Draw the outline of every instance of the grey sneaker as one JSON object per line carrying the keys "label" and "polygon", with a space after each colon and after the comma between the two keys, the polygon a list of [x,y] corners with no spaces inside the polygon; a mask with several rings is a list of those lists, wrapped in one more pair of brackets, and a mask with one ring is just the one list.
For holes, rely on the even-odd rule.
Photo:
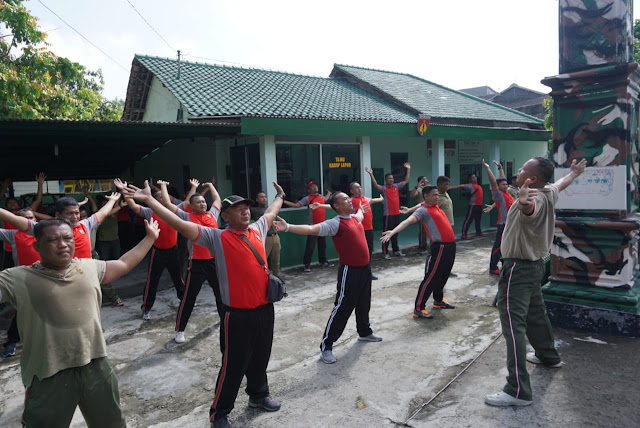
{"label": "grey sneaker", "polygon": [[336,362],[337,360],[334,355],[333,356],[332,350],[326,350],[321,352],[321,359],[324,363],[328,364],[332,364]]}
{"label": "grey sneaker", "polygon": [[305,265],[303,269],[304,272],[311,272],[310,266],[309,265]]}
{"label": "grey sneaker", "polygon": [[223,416],[211,423],[211,428],[232,428],[232,426],[229,422],[227,416],[228,415],[223,415]]}
{"label": "grey sneaker", "polygon": [[385,260],[389,260],[391,259],[391,255],[389,253],[385,253],[383,257]]}
{"label": "grey sneaker", "polygon": [[371,335],[366,336],[362,336],[358,337],[359,342],[360,341],[373,342],[378,342],[382,341],[382,338],[379,336],[373,333],[369,334]]}
{"label": "grey sneaker", "polygon": [[281,404],[277,401],[273,399],[269,396],[254,400],[250,397],[248,402],[248,406],[252,408],[258,408],[268,412],[273,412],[277,411],[281,408]]}
{"label": "grey sneaker", "polygon": [[404,257],[405,255],[406,254],[401,251],[397,251],[395,252],[394,253],[395,256]]}
{"label": "grey sneaker", "polygon": [[561,367],[563,363],[561,362],[552,365],[548,364],[546,364],[539,359],[535,354],[534,352],[530,352],[526,354],[526,360],[531,363],[541,365],[543,365],[547,367],[555,368],[559,368]]}
{"label": "grey sneaker", "polygon": [[144,312],[142,318],[143,320],[147,321],[151,319],[150,314],[149,312]]}
{"label": "grey sneaker", "polygon": [[323,262],[325,263],[320,263],[319,266],[322,267],[334,267],[335,265],[334,263],[327,261]]}
{"label": "grey sneaker", "polygon": [[527,406],[532,404],[532,401],[528,400],[524,400],[516,398],[508,394],[503,391],[498,392],[498,393],[485,396],[485,403],[492,406],[502,407],[513,406]]}

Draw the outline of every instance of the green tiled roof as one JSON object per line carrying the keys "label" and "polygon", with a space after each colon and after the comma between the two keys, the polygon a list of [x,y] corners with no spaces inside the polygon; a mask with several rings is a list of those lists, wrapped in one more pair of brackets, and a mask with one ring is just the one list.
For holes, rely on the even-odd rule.
{"label": "green tiled roof", "polygon": [[542,120],[525,114],[428,81],[408,74],[369,69],[345,65],[335,64],[332,76],[350,75],[357,80],[371,86],[397,102],[423,114],[431,115],[433,123],[437,123],[437,118],[455,119],[476,121],[507,122],[536,125],[543,124]]}
{"label": "green tiled roof", "polygon": [[191,116],[255,116],[355,121],[367,121],[413,123],[417,121],[417,116],[340,78],[323,78],[256,69],[251,69],[186,62],[180,62],[180,78],[178,79],[178,64],[176,60],[136,55],[136,59],[157,77],[186,108]]}

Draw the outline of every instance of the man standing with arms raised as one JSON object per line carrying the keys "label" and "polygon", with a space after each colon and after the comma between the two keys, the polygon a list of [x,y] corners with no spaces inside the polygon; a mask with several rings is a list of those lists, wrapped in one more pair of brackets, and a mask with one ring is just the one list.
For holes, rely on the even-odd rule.
{"label": "man standing with arms raised", "polygon": [[[384,199],[383,227],[383,231],[393,230],[399,224],[400,212],[399,190],[408,184],[410,177],[410,172],[411,166],[409,162],[405,162],[403,165],[406,169],[405,179],[401,182],[395,183],[393,174],[389,173],[385,175],[385,186],[380,186],[377,182],[374,176],[371,168],[367,167],[365,169],[370,176],[373,187],[379,191]],[[399,256],[406,255],[400,251],[397,241],[397,236],[394,235],[391,241],[394,255]],[[383,256],[386,260],[392,258],[388,252],[389,243],[386,240],[382,246]]]}
{"label": "man standing with arms raised", "polygon": [[[555,227],[554,209],[560,193],[585,171],[586,160],[572,161],[569,174],[552,184],[547,185],[554,172],[553,162],[545,158],[535,157],[526,162],[518,172],[519,197],[509,210],[502,241],[503,266],[498,286],[498,304],[503,335],[506,339],[508,380],[502,391],[485,396],[485,403],[494,406],[526,406],[532,404],[532,392],[526,362],[557,368],[561,367],[561,359],[555,347],[553,331],[545,307],[541,291],[541,283],[545,268],[543,258],[549,253],[553,239]],[[526,337],[536,353],[527,354]]]}
{"label": "man standing with arms raised", "polygon": [[220,216],[228,223],[227,229],[223,230],[200,225],[180,219],[153,198],[146,182],[144,190],[130,185],[124,191],[126,196],[144,203],[168,224],[189,239],[209,249],[214,253],[220,282],[220,292],[225,313],[221,325],[221,337],[224,330],[224,336],[222,365],[216,382],[215,395],[209,414],[212,428],[226,428],[231,426],[228,421],[228,415],[233,408],[242,379],[246,374],[247,380],[246,392],[249,396],[249,406],[272,412],[280,409],[280,403],[270,397],[266,371],[270,357],[273,338],[274,316],[273,304],[267,301],[268,266],[259,264],[250,246],[251,244],[265,261],[264,244],[267,232],[280,209],[285,195],[280,186],[273,182],[278,195],[259,220],[251,225],[250,206],[254,204],[252,200],[233,195],[223,199]]}
{"label": "man standing with arms raised", "polygon": [[360,341],[378,342],[383,339],[373,333],[369,323],[369,313],[371,302],[371,273],[369,252],[362,224],[363,212],[369,206],[361,206],[357,214],[352,214],[354,208],[350,197],[342,192],[335,192],[329,199],[329,203],[338,215],[331,219],[316,225],[292,225],[280,218],[274,223],[279,231],[289,231],[297,234],[308,235],[332,236],[335,248],[339,255],[340,265],[338,272],[337,292],[334,307],[326,327],[320,347],[322,361],[330,365],[337,361],[332,352],[332,344],[339,339],[351,314],[355,310],[358,335]]}

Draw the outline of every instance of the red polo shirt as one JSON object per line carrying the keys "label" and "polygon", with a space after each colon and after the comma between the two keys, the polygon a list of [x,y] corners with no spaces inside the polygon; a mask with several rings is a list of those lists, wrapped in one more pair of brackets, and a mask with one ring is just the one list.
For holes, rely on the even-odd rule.
{"label": "red polo shirt", "polygon": [[364,217],[362,224],[364,230],[373,230],[372,220],[373,216],[371,209],[370,203],[370,199],[361,195],[352,197],[352,201],[353,205],[354,213],[357,213],[361,205],[369,208],[368,211],[363,213]]}

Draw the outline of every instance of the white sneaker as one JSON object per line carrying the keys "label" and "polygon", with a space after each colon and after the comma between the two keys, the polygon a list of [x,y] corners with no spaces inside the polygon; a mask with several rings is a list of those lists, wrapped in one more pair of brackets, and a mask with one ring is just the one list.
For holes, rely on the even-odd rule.
{"label": "white sneaker", "polygon": [[532,401],[524,400],[516,398],[510,395],[503,391],[498,392],[498,393],[485,396],[485,403],[492,406],[504,407],[509,406],[527,406],[532,404]]}
{"label": "white sneaker", "polygon": [[143,320],[147,321],[151,319],[150,314],[149,312],[144,312],[142,318]]}
{"label": "white sneaker", "polygon": [[184,331],[178,331],[175,336],[175,339],[174,339],[176,343],[184,343],[186,339],[185,340],[185,336]]}
{"label": "white sneaker", "polygon": [[535,354],[534,352],[531,352],[526,354],[526,360],[531,363],[536,364],[543,365],[547,367],[555,368],[559,368],[561,367],[563,363],[561,362],[551,365],[546,364],[541,361]]}
{"label": "white sneaker", "polygon": [[394,252],[394,255],[400,257],[404,257],[405,255],[406,254],[401,251],[398,251]]}

